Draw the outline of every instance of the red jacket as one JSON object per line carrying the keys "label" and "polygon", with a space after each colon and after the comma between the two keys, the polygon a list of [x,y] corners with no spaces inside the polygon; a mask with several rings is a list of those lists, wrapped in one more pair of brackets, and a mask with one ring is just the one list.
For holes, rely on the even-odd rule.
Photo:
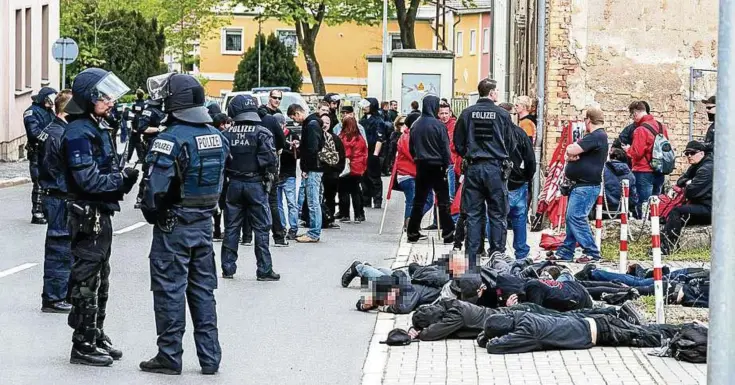
{"label": "red jacket", "polygon": [[365,141],[360,134],[348,139],[343,133],[339,136],[343,143],[345,150],[345,157],[350,160],[350,175],[356,176],[360,176],[364,174],[367,167],[368,149]]}
{"label": "red jacket", "polygon": [[416,166],[409,150],[409,141],[410,135],[407,129],[398,140],[396,158],[395,162],[396,164],[396,171],[397,175],[409,175],[415,178],[416,174]]}
{"label": "red jacket", "polygon": [[454,166],[454,171],[456,175],[460,175],[461,171],[461,165],[462,159],[456,151],[453,140],[454,135],[454,131],[457,119],[454,117],[450,117],[450,120],[446,124],[448,132],[450,144],[450,156],[451,162]]}
{"label": "red jacket", "polygon": [[653,172],[650,163],[652,156],[652,151],[655,138],[654,134],[647,128],[642,125],[646,123],[656,131],[659,131],[662,126],[664,135],[668,140],[668,132],[666,127],[662,124],[658,123],[652,115],[645,115],[637,122],[632,137],[632,144],[627,152],[632,162],[632,171],[637,172]]}

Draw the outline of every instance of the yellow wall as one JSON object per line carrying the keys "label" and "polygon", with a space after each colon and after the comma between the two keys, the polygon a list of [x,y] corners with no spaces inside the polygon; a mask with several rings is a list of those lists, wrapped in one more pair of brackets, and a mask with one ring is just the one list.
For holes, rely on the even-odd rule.
{"label": "yellow wall", "polygon": [[[319,32],[316,43],[316,54],[328,92],[347,93],[360,93],[366,85],[347,84],[338,84],[338,79],[327,79],[336,77],[360,80],[365,84],[367,80],[367,66],[366,55],[381,53],[382,35],[382,25],[368,26],[358,26],[355,22],[331,26],[323,24]],[[217,33],[209,40],[203,41],[200,48],[200,71],[203,75],[212,74],[234,74],[241,59],[241,55],[226,55],[221,53],[221,34]],[[252,16],[235,16],[227,27],[244,27],[243,39],[245,52],[253,44],[259,26]],[[433,49],[433,34],[429,21],[417,21],[415,29],[417,49]],[[229,89],[233,86],[230,81],[210,80],[206,86],[208,94],[212,96],[220,96],[220,90]],[[262,23],[262,32],[267,35],[280,29],[295,29],[276,20],[267,20]],[[295,59],[304,76],[309,76],[301,47],[299,54]],[[388,33],[399,33],[398,23],[389,20]],[[303,83],[302,92],[312,92],[313,88],[311,84]]]}
{"label": "yellow wall", "polygon": [[[456,46],[455,53],[458,49],[459,44],[463,44],[463,56],[455,56],[455,94],[466,94],[470,92],[476,91],[477,83],[479,82],[478,71],[479,61],[481,60],[482,40],[482,30],[480,27],[480,22],[481,14],[466,14],[461,16],[461,20],[455,28],[455,39],[458,32],[462,32],[463,36],[462,41],[455,41]],[[470,30],[476,30],[476,49],[474,54],[470,55]],[[467,76],[465,79],[465,69]]]}

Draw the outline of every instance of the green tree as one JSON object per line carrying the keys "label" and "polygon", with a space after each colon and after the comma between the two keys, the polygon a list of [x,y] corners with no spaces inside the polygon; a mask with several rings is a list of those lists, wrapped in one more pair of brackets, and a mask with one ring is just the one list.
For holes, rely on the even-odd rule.
{"label": "green tree", "polygon": [[255,44],[246,51],[239,64],[234,79],[234,91],[246,91],[258,86],[258,45],[261,38],[263,42],[261,48],[261,86],[265,87],[272,86],[287,86],[296,92],[300,90],[302,83],[302,74],[294,59],[293,51],[279,40],[272,32],[266,39],[262,34],[256,35]]}
{"label": "green tree", "polygon": [[[248,8],[262,10],[261,19],[275,18],[281,21],[295,26],[297,38],[300,46],[303,50],[306,64],[316,94],[326,94],[326,89],[315,50],[316,40],[322,23],[333,25],[348,22],[355,22],[359,24],[374,24],[380,21],[382,13],[382,2],[375,0],[308,0],[294,1],[272,0],[236,0]],[[335,46],[333,60],[339,60],[339,46]]]}

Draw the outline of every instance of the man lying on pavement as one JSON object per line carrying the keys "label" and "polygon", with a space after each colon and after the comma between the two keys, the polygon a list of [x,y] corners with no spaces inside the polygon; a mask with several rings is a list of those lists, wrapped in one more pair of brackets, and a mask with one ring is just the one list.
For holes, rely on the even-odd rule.
{"label": "man lying on pavement", "polygon": [[575,280],[571,273],[565,271],[555,280],[536,279],[526,280],[513,276],[502,274],[498,276],[495,291],[498,297],[498,303],[510,306],[523,302],[528,302],[537,304],[547,308],[559,311],[567,311],[593,307],[592,298],[584,286]]}
{"label": "man lying on pavement", "polygon": [[596,346],[659,347],[664,339],[671,338],[681,329],[682,325],[653,324],[644,326],[634,325],[609,315],[591,315],[587,317],[561,316],[550,316],[527,312],[516,311],[509,314],[496,314],[487,318],[483,332],[478,338],[478,345],[487,349],[488,353],[499,354],[525,353],[534,351],[572,349],[586,349]]}
{"label": "man lying on pavement", "polygon": [[421,306],[413,313],[412,322],[414,328],[408,332],[412,337],[425,341],[431,341],[449,338],[476,338],[483,330],[487,319],[491,316],[497,314],[511,314],[515,311],[526,311],[538,314],[557,316],[569,315],[583,318],[595,314],[606,314],[623,319],[634,324],[641,324],[645,322],[643,317],[629,301],[619,308],[611,307],[576,310],[563,313],[530,303],[517,304],[506,308],[493,309],[478,306],[467,302],[454,299],[443,299],[435,304]]}

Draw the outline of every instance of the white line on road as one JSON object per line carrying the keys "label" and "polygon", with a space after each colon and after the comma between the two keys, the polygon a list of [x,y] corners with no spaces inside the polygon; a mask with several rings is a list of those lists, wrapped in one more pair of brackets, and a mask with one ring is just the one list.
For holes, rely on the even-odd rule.
{"label": "white line on road", "polygon": [[134,230],[144,226],[148,223],[145,222],[137,222],[137,223],[119,230],[113,232],[113,235],[118,235],[126,233]]}
{"label": "white line on road", "polygon": [[28,269],[38,265],[38,263],[24,263],[24,264],[8,269],[9,270],[0,271],[0,278]]}

